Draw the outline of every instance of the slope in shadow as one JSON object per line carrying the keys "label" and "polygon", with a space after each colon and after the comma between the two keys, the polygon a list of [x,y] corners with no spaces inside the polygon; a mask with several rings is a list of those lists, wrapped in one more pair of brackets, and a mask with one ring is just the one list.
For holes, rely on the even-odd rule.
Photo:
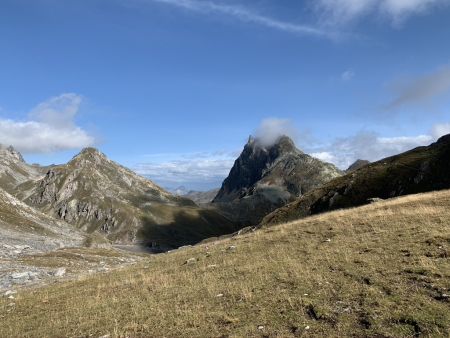
{"label": "slope in shadow", "polygon": [[142,226],[137,234],[141,247],[146,251],[155,253],[159,252],[163,252],[183,246],[188,245],[193,245],[200,242],[205,239],[224,235],[232,233],[238,230],[237,226],[231,221],[212,210],[196,208],[180,208],[177,210],[172,210],[172,221],[164,224],[157,223],[154,218],[146,215],[141,218]]}

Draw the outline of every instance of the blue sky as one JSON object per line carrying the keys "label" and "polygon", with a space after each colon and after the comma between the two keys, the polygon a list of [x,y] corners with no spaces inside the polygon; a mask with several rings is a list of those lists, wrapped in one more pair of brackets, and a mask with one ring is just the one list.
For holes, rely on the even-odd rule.
{"label": "blue sky", "polygon": [[261,0],[255,1],[209,0],[1,0],[0,6],[0,143],[13,145],[20,150],[28,161],[45,164],[66,162],[84,146],[95,146],[115,160],[169,188],[183,185],[192,189],[206,189],[219,186],[250,134],[265,135],[287,134],[294,137],[299,148],[344,168],[356,158],[378,159],[431,141],[450,131],[450,0]]}

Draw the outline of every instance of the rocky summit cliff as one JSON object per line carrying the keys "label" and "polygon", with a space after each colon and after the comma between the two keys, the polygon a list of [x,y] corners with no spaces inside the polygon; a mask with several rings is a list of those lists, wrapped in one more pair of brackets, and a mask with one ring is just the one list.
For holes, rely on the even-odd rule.
{"label": "rocky summit cliff", "polygon": [[26,182],[37,180],[43,176],[46,170],[46,168],[30,165],[25,162],[21,154],[11,146],[0,145],[0,187],[10,193],[15,194],[17,186]]}
{"label": "rocky summit cliff", "polygon": [[450,134],[440,138],[437,142],[425,147],[419,147],[401,154],[384,159],[364,166],[342,177],[337,178],[318,188],[313,190],[289,204],[275,211],[264,218],[262,225],[270,225],[290,221],[310,215],[337,209],[359,206],[381,199],[450,188]]}
{"label": "rocky summit cliff", "polygon": [[243,225],[251,225],[256,224],[268,213],[334,178],[341,176],[342,172],[333,165],[319,160],[308,155],[297,149],[293,141],[288,136],[281,136],[274,144],[265,145],[257,138],[250,137],[242,152],[232,168],[229,175],[224,181],[221,188],[213,202],[217,208]]}
{"label": "rocky summit cliff", "polygon": [[192,244],[208,237],[219,236],[235,230],[234,223],[213,211],[199,208],[189,199],[172,195],[149,180],[110,160],[104,154],[93,148],[86,148],[66,164],[43,168],[26,164],[19,154],[5,150],[1,159],[9,164],[4,167],[9,168],[3,175],[4,179],[2,183],[14,196],[47,215],[74,225],[85,233],[100,233],[113,243],[140,243],[155,250],[165,250],[187,244]]}

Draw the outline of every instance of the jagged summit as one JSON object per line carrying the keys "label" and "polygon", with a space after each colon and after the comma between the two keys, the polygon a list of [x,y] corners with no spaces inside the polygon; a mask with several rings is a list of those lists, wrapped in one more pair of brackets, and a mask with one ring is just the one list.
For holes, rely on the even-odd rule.
{"label": "jagged summit", "polygon": [[302,152],[296,148],[294,141],[289,137],[285,135],[278,136],[274,142],[269,142],[261,138],[250,135],[247,142],[246,147],[257,148],[269,151],[275,149],[280,152],[292,152],[290,151],[298,152]]}
{"label": "jagged summit", "polygon": [[3,158],[7,157],[9,159],[21,162],[25,162],[20,152],[15,149],[12,145],[6,147],[6,146],[0,144],[0,156]]}
{"label": "jagged summit", "polygon": [[[242,215],[242,219],[248,220],[248,216],[252,218],[251,223],[258,222],[260,217],[267,211],[285,204],[292,199],[301,195],[305,192],[343,174],[334,165],[322,162],[308,155],[297,149],[292,139],[286,136],[281,136],[273,143],[268,145],[262,139],[251,136],[232,168],[229,175],[224,181],[220,190],[212,203],[231,203],[252,204],[242,206],[242,210],[247,210],[248,215]],[[239,205],[234,207],[240,209]]]}

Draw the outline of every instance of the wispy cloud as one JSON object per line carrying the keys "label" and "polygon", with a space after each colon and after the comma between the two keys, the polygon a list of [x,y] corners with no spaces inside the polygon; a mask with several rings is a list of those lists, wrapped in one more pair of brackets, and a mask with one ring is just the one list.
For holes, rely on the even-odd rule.
{"label": "wispy cloud", "polygon": [[386,105],[385,110],[391,110],[396,109],[406,105],[414,104],[427,103],[434,99],[450,92],[450,67],[446,66],[432,73],[405,81],[404,82],[393,85],[394,98]]}
{"label": "wispy cloud", "polygon": [[411,16],[425,13],[438,6],[449,4],[450,0],[313,0],[315,10],[321,19],[322,24],[328,26],[345,25],[356,21],[366,16],[383,16],[388,18],[394,25],[398,25],[404,22],[407,18]]}
{"label": "wispy cloud", "polygon": [[341,74],[341,79],[343,82],[347,82],[353,79],[355,76],[356,75],[354,71],[350,69],[349,69],[345,71]]}
{"label": "wispy cloud", "polygon": [[59,151],[71,149],[76,149],[93,145],[95,141],[94,137],[90,135],[83,129],[75,125],[74,119],[80,108],[82,97],[76,94],[71,93],[67,93],[49,99],[39,104],[29,113],[28,120],[24,121],[20,121],[0,118],[0,143],[6,145],[12,145],[20,151],[26,153],[42,153]]}
{"label": "wispy cloud", "polygon": [[440,137],[445,135],[450,134],[450,123],[441,123],[443,124],[438,124],[434,125],[431,131],[431,135],[436,139],[440,138]]}
{"label": "wispy cloud", "polygon": [[196,0],[143,0],[169,5],[187,10],[205,14],[219,14],[228,16],[243,22],[251,23],[286,32],[297,34],[331,38],[337,38],[338,34],[335,32],[319,28],[312,25],[306,25],[288,22],[271,17],[262,15],[250,9],[235,5],[222,4],[217,2]]}
{"label": "wispy cloud", "polygon": [[267,118],[262,120],[259,126],[255,131],[255,135],[261,143],[265,146],[269,146],[275,143],[280,136],[287,136],[295,140],[299,137],[299,132],[292,121],[290,119],[274,118]]}

